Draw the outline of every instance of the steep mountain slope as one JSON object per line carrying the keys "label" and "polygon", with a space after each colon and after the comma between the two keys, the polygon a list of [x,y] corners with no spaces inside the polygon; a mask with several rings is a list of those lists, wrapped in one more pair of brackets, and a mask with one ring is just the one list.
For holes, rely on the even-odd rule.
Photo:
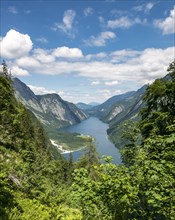
{"label": "steep mountain slope", "polygon": [[36,95],[22,82],[19,79],[15,78],[13,79],[13,83],[16,93],[16,97],[29,109],[36,115],[45,126],[54,128],[58,128],[63,126],[75,124],[87,118],[86,114],[75,106],[74,104],[64,101],[58,94]]}
{"label": "steep mountain slope", "polygon": [[128,120],[130,120],[134,123],[139,120],[140,116],[139,115],[140,110],[144,107],[144,103],[143,100],[147,87],[146,85],[137,91],[136,91],[134,95],[119,102],[115,104],[109,113],[109,114],[103,119],[109,123],[109,128],[107,132],[110,138],[117,148],[122,148],[122,146],[126,144],[126,139],[122,138],[123,134],[128,127],[131,123],[132,122],[128,123]]}
{"label": "steep mountain slope", "polygon": [[68,163],[59,155],[56,160],[53,160],[50,153],[51,144],[41,124],[32,112],[25,108],[21,103],[16,100],[12,86],[12,81],[9,75],[0,71],[0,172],[0,220],[17,219],[35,220],[40,219],[60,219],[59,216],[67,216],[67,219],[72,219],[72,215],[77,219],[81,212],[75,209],[70,208],[64,205],[67,191],[66,186],[69,173],[72,168],[72,164],[68,165]]}
{"label": "steep mountain slope", "polygon": [[[125,138],[121,138],[121,137],[131,122],[128,124],[127,120],[132,120],[133,122],[138,121],[140,117],[138,114],[140,110],[144,108],[144,99],[148,86],[145,85],[130,97],[119,102],[118,102],[114,105],[112,107],[108,114],[104,117],[102,118],[105,122],[109,123],[109,128],[107,132],[113,142],[118,148],[122,148],[126,143]],[[154,84],[155,84],[160,81],[163,85],[164,82],[172,82],[174,75],[170,73],[161,79],[161,80],[157,79]],[[163,87],[159,90],[157,96],[161,94],[163,91],[164,87]],[[166,99],[163,101],[166,102]],[[156,104],[157,100],[155,100]],[[158,85],[159,86],[161,87],[162,86]]]}
{"label": "steep mountain slope", "polygon": [[134,93],[134,91],[130,91],[132,92],[128,92],[124,94],[114,96],[108,99],[108,100],[101,104],[92,108],[88,111],[89,114],[94,115],[102,119],[103,121],[103,119],[108,113],[114,104],[118,103],[117,102],[129,97],[133,95]]}
{"label": "steep mountain slope", "polygon": [[107,131],[108,134],[116,146],[120,148],[121,142],[121,136],[123,129],[122,125],[128,120],[131,119],[134,121],[138,120],[139,117],[138,114],[140,110],[143,106],[143,99],[147,86],[148,85],[145,85],[136,91],[127,92],[127,93],[119,95],[112,97],[100,105],[88,110],[87,112],[91,115],[94,115],[98,117],[103,121],[109,124],[109,128]]}
{"label": "steep mountain slope", "polygon": [[143,105],[143,100],[142,100],[146,90],[147,86],[148,85],[145,85],[138,90],[129,97],[123,99],[117,102],[109,109],[107,114],[103,116],[103,120],[111,125],[118,123],[119,123],[124,120],[132,118],[137,117],[138,112],[139,112]]}

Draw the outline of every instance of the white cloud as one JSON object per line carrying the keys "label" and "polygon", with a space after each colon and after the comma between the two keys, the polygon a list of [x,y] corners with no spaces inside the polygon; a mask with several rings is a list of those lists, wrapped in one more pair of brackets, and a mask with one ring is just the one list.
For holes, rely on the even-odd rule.
{"label": "white cloud", "polygon": [[27,85],[36,95],[52,94],[54,93],[59,95],[60,96],[65,100],[71,100],[73,97],[68,93],[63,92],[65,91],[58,91],[50,89],[48,89],[44,87],[41,86]]}
{"label": "white cloud", "polygon": [[99,82],[101,81],[93,81],[92,80],[91,85],[100,85],[111,86],[119,84],[118,83],[118,81],[105,81],[107,82],[103,81]]}
{"label": "white cloud", "polygon": [[10,69],[13,76],[28,76],[29,75],[28,71],[18,67],[19,66],[12,66],[12,68]]}
{"label": "white cloud", "polygon": [[30,68],[28,69],[33,70],[37,68],[37,67],[39,68],[41,67],[41,63],[39,61],[32,57],[23,57],[16,60],[17,65],[19,65],[21,67],[26,68]]}
{"label": "white cloud", "polygon": [[[35,58],[33,57],[27,57],[21,58],[16,60],[15,64],[21,68],[25,69],[29,72],[48,75],[73,74],[90,79],[97,83],[98,80],[101,84],[105,85],[104,82],[108,82],[108,86],[113,80],[115,82],[120,81],[120,83],[130,82],[130,84],[134,82],[139,85],[142,85],[148,81],[157,78],[164,76],[166,72],[166,68],[168,67],[169,63],[173,61],[174,57],[174,47],[170,47],[165,49],[149,48],[142,51],[136,51],[128,50],[131,56],[127,56],[126,51],[114,51],[113,53],[109,53],[106,57],[106,60],[103,58],[97,61],[87,60],[86,57],[81,59],[81,61],[73,60],[68,60],[62,61],[56,58],[54,62],[47,63],[43,63]],[[111,62],[116,55],[123,54],[122,62],[116,62],[118,63]]]}
{"label": "white cloud", "polygon": [[93,36],[92,35],[89,39],[85,40],[84,41],[86,45],[91,46],[104,46],[106,45],[106,41],[109,40],[115,39],[116,37],[115,33],[113,32],[108,31],[104,32],[101,32],[97,37]]}
{"label": "white cloud", "polygon": [[[117,85],[117,82],[124,83],[134,83],[140,85],[165,75],[167,66],[174,60],[174,52],[175,48],[171,47],[163,49],[153,48],[148,48],[142,51],[138,51],[129,49],[110,52],[102,52],[95,54],[91,54],[84,56],[82,51],[78,48],[74,48],[62,47],[50,49],[40,49],[42,48],[35,49],[28,54],[32,47],[32,43],[28,35],[24,35],[16,31],[12,30],[7,33],[7,34],[1,41],[2,52],[3,56],[12,59],[9,66],[12,67],[13,74],[23,75],[28,75],[28,73],[33,73],[49,75],[65,75],[72,74],[78,77],[84,77],[92,80],[92,84],[95,85],[100,84],[104,86]],[[102,32],[101,36],[103,40],[97,43],[104,44],[105,40],[109,38],[114,37],[113,32]]]}
{"label": "white cloud", "polygon": [[107,27],[112,29],[121,28],[128,28],[136,24],[142,24],[143,22],[138,17],[134,19],[131,19],[126,16],[124,16],[118,19],[113,20],[109,20],[107,23]]}
{"label": "white cloud", "polygon": [[161,30],[164,35],[168,34],[172,34],[175,33],[175,5],[174,7],[170,12],[170,13],[169,17],[168,17],[164,19],[160,19],[154,20],[154,26],[160,29],[161,29]]}
{"label": "white cloud", "polygon": [[25,34],[22,34],[12,29],[8,31],[5,37],[3,37],[0,43],[1,49],[1,56],[4,58],[8,58],[8,59],[21,57],[27,55],[32,48],[33,43],[32,42],[29,35]]}
{"label": "white cloud", "polygon": [[39,37],[41,38],[37,38],[36,41],[43,43],[48,43],[48,40],[44,37]]}
{"label": "white cloud", "polygon": [[56,31],[57,30],[59,30],[63,32],[69,36],[72,37],[74,37],[73,29],[73,25],[76,14],[76,12],[74,10],[70,9],[68,11],[67,9],[64,13],[62,23],[55,23],[54,27],[52,29]]}
{"label": "white cloud", "polygon": [[84,9],[84,15],[87,16],[91,16],[94,12],[93,8],[89,7],[88,7]]}
{"label": "white cloud", "polygon": [[30,85],[26,85],[37,95],[41,95],[46,94],[57,93],[57,92],[53,90],[49,90],[43,87],[41,87]]}
{"label": "white cloud", "polygon": [[59,47],[55,49],[54,49],[52,54],[56,57],[71,58],[82,58],[83,56],[83,55],[82,51],[78,48],[70,48],[63,46],[65,47]]}
{"label": "white cloud", "polygon": [[111,91],[106,89],[101,89],[103,90],[97,90],[98,94],[99,92],[101,96],[106,100],[112,96]]}
{"label": "white cloud", "polygon": [[18,14],[18,11],[16,7],[12,6],[8,7],[8,12],[12,14]]}
{"label": "white cloud", "polygon": [[145,13],[149,13],[152,8],[154,7],[154,3],[150,2],[146,4],[145,9],[145,11],[144,9]]}
{"label": "white cloud", "polygon": [[132,8],[134,10],[138,12],[142,11],[146,14],[148,14],[154,6],[156,4],[152,2],[148,2],[148,3],[136,6]]}
{"label": "white cloud", "polygon": [[108,81],[104,83],[105,85],[110,86],[117,85],[118,83],[118,81]]}
{"label": "white cloud", "polygon": [[90,83],[92,84],[90,85],[99,85],[100,83],[100,81],[94,81]]}
{"label": "white cloud", "polygon": [[40,48],[38,48],[34,50],[33,53],[33,57],[42,63],[50,63],[55,61],[55,57],[53,55],[49,54],[51,52]]}
{"label": "white cloud", "polygon": [[130,58],[135,57],[141,54],[141,52],[139,51],[137,51],[129,49],[122,49],[124,50],[115,51],[110,53],[110,61],[113,63],[118,63],[125,62]]}
{"label": "white cloud", "polygon": [[99,52],[101,53],[93,54],[88,54],[86,57],[86,58],[88,61],[93,60],[101,60],[101,59],[106,57],[108,55],[104,52]]}

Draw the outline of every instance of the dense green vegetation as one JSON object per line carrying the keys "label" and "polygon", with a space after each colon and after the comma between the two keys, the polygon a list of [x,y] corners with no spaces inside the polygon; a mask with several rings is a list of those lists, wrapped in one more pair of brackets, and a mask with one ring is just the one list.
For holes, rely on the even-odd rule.
{"label": "dense green vegetation", "polygon": [[[71,173],[74,168],[71,159],[66,161],[57,153],[57,160],[53,160],[50,151],[50,142],[41,125],[34,115],[21,104],[16,101],[12,86],[12,82],[5,63],[3,63],[3,72],[0,73],[0,169],[0,219],[4,220],[7,219],[21,220],[26,219],[71,219],[71,215],[78,219],[81,215],[81,213],[78,209],[71,208],[66,205],[66,200],[69,193],[68,187],[71,181]],[[76,166],[78,167],[78,162]]]}
{"label": "dense green vegetation", "polygon": [[130,125],[130,130],[126,133],[128,142],[121,152],[124,165],[114,165],[110,163],[94,167],[95,176],[90,178],[86,169],[75,170],[74,183],[72,186],[74,191],[74,198],[81,209],[86,219],[170,219],[174,219],[175,213],[175,163],[174,165],[175,157],[175,63],[173,62],[168,70],[169,74],[163,79],[156,80],[152,85],[148,87],[144,100],[145,106],[141,113],[141,120],[136,127]]}
{"label": "dense green vegetation", "polygon": [[132,125],[131,128],[125,135],[128,141],[122,151],[123,164],[119,165],[111,164],[111,157],[104,157],[106,164],[100,164],[94,146],[90,146],[85,156],[73,164],[71,156],[67,162],[60,157],[56,160],[52,160],[49,151],[49,142],[40,124],[32,114],[16,101],[14,97],[10,78],[5,70],[0,77],[0,163],[1,167],[0,182],[0,219],[34,219],[61,219],[74,220],[83,219],[118,220],[137,219],[150,220],[154,219],[161,220],[174,219],[175,213],[175,100],[175,62],[173,62],[168,69],[168,74],[165,78],[157,80],[148,88],[144,99],[145,107],[140,114],[141,119],[137,126]]}
{"label": "dense green vegetation", "polygon": [[65,150],[71,150],[71,151],[83,148],[84,147],[89,146],[93,141],[91,137],[89,136],[81,135],[78,133],[68,133],[61,131],[60,131],[57,129],[45,128],[48,134],[51,139],[56,140],[57,143],[63,146]]}

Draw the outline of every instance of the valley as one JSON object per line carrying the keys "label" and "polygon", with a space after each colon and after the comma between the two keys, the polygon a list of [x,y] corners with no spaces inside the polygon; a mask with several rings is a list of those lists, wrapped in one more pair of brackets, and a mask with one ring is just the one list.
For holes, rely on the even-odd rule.
{"label": "valley", "polygon": [[[96,136],[95,143],[98,153],[113,156],[115,163],[117,163],[121,160],[117,159],[119,154],[118,149],[120,149],[123,142],[121,125],[129,120],[137,121],[139,117],[138,113],[143,106],[143,102],[142,100],[147,87],[146,85],[141,88],[137,91],[133,91],[111,97],[102,104],[89,105],[84,103],[79,103],[75,105],[72,103],[65,102],[58,94],[35,95],[30,88],[18,79],[14,77],[13,83],[17,99],[23,103],[27,108],[33,112],[43,125],[51,140],[54,140],[55,145],[52,141],[53,155],[57,158],[57,151],[62,153],[76,151],[74,158],[78,158],[78,154],[77,150],[83,149],[92,143]],[[89,124],[89,131],[84,135],[90,134],[92,138],[82,135],[84,131],[81,126],[83,121],[93,121],[94,116],[98,118],[105,123],[109,124],[109,127],[102,131],[103,125],[99,126],[97,130],[93,131],[93,125]],[[108,134],[110,139],[115,145],[109,144],[106,145],[104,139],[99,140],[99,134],[102,132],[105,138]],[[76,123],[79,128],[78,130],[74,129]],[[103,147],[107,147],[105,151],[103,153]],[[100,149],[98,146],[100,141],[101,142]],[[96,119],[97,124],[101,122]],[[75,131],[70,133],[70,130]],[[114,147],[116,149],[112,152]],[[60,146],[62,147],[57,147],[56,145]]]}
{"label": "valley", "polygon": [[[113,145],[108,138],[107,132],[108,126],[106,123],[104,123],[96,117],[89,117],[89,118],[85,120],[78,124],[60,129],[65,132],[74,133],[80,133],[84,135],[89,135],[89,137],[93,137],[93,143],[95,144],[97,152],[101,161],[103,163],[102,156],[107,155],[105,156],[110,156],[113,158],[112,162],[116,164],[117,164],[121,163],[120,154],[118,148]],[[84,150],[77,151],[72,153],[72,154],[74,161],[77,161],[80,157],[81,156],[86,153],[86,148],[82,149]]]}
{"label": "valley", "polygon": [[175,4],[174,0],[119,0],[102,0],[98,1],[68,0],[64,1],[34,0],[17,1],[11,0],[0,0],[0,58],[1,62],[0,69],[0,220],[175,220],[175,40]]}
{"label": "valley", "polygon": [[[24,99],[34,106],[26,108],[19,100],[13,87],[13,82],[4,62],[3,72],[0,72],[0,126],[1,130],[0,137],[0,161],[1,169],[0,180],[1,204],[0,208],[2,219],[26,219],[32,219],[37,220],[39,214],[43,219],[60,219],[63,213],[67,220],[74,219],[96,219],[115,219],[120,220],[120,216],[124,219],[139,219],[141,210],[143,218],[150,219],[173,219],[175,212],[171,204],[174,198],[174,172],[175,116],[174,112],[175,106],[175,63],[172,63],[168,69],[168,73],[164,78],[158,79],[151,85],[146,88],[145,86],[135,92],[125,94],[121,97],[114,97],[115,101],[110,105],[96,106],[92,108],[97,117],[99,107],[100,114],[99,118],[83,112],[73,104],[64,102],[58,95],[54,94],[45,95],[43,102],[39,102],[43,97],[28,96]],[[55,127],[49,126],[50,130],[46,129],[43,122],[34,110],[37,104],[41,107],[44,121],[47,114],[60,118],[65,115],[69,117],[63,119],[71,125]],[[120,138],[115,129],[124,126],[120,131],[121,137],[125,133],[125,142],[121,145],[114,146],[108,139],[106,131],[112,131],[112,136],[109,132],[109,138]],[[63,114],[58,115],[59,101],[63,102],[61,106],[69,107],[63,111],[72,115]],[[61,141],[61,138],[72,146],[76,144],[74,150],[67,149]],[[76,138],[84,142],[84,146],[81,145],[81,150],[77,150]],[[87,115],[80,123],[75,123],[78,115]],[[60,135],[58,139],[54,140],[54,132]],[[108,120],[109,126],[101,121]],[[151,212],[146,209],[151,206]],[[141,202],[144,197],[145,203]]]}

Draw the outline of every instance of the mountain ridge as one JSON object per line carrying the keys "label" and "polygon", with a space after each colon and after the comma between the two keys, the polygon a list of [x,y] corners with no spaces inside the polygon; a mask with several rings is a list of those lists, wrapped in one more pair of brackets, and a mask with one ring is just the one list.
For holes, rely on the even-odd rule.
{"label": "mountain ridge", "polygon": [[18,100],[19,100],[30,110],[36,115],[36,117],[40,119],[40,120],[43,124],[59,128],[60,127],[66,126],[78,123],[83,120],[87,118],[87,116],[83,111],[79,109],[72,103],[63,100],[59,95],[55,93],[51,94],[39,95],[35,95],[33,91],[24,83],[17,78],[13,78],[13,85],[15,90],[15,94]]}

